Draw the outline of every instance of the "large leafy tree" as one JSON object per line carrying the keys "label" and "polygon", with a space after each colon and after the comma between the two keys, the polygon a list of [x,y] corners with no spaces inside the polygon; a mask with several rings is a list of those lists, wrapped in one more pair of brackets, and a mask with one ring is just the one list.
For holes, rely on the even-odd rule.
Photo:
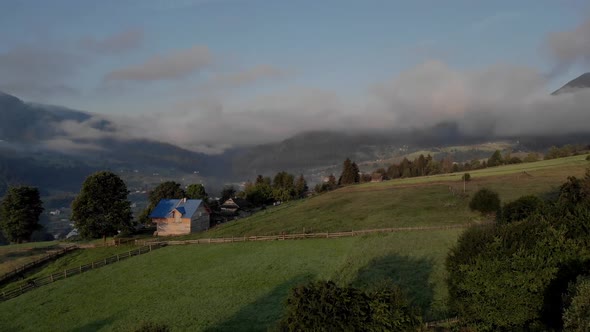
{"label": "large leafy tree", "polygon": [[127,198],[128,194],[127,188],[122,179],[112,172],[105,171],[101,171],[88,176],[83,184],[80,192],[72,204],[72,219],[81,236],[85,238],[97,238],[115,235],[119,231],[129,231],[132,227],[132,214],[130,204]]}
{"label": "large leafy tree", "polygon": [[204,186],[201,184],[192,184],[187,187],[186,193],[186,197],[190,199],[200,199],[206,201],[208,200],[208,195],[206,191]]}
{"label": "large leafy tree", "polygon": [[184,190],[179,183],[172,181],[167,181],[160,184],[149,193],[148,200],[148,206],[141,214],[138,219],[140,223],[150,224],[151,220],[148,217],[150,213],[162,199],[176,199],[185,198],[187,194]]}
{"label": "large leafy tree", "polygon": [[38,223],[40,215],[44,210],[38,189],[33,187],[23,186],[18,187],[10,187],[6,193],[0,205],[0,227],[4,235],[9,241],[19,243],[28,240],[33,232],[41,226]]}

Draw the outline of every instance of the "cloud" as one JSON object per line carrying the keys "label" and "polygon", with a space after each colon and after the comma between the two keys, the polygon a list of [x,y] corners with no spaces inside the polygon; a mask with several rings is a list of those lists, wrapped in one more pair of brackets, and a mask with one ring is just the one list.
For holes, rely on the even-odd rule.
{"label": "cloud", "polygon": [[169,53],[165,55],[158,55],[151,58],[140,64],[127,67],[115,70],[109,73],[105,77],[105,81],[130,81],[143,82],[165,80],[175,80],[185,78],[211,65],[213,61],[213,57],[207,46],[194,46],[194,47]]}
{"label": "cloud", "polygon": [[238,87],[266,80],[281,79],[288,76],[289,72],[277,67],[270,65],[258,65],[238,72],[227,74],[219,74],[212,77],[206,84],[207,87],[216,88],[227,88]]}
{"label": "cloud", "polygon": [[546,89],[546,79],[542,73],[532,68],[509,65],[498,65],[472,70],[456,70],[441,62],[431,61],[410,69],[391,81],[377,85],[374,89],[376,100],[372,109],[390,113],[396,116],[391,128],[426,128],[438,123],[452,121],[458,123],[463,132],[469,134],[489,135],[489,137],[564,134],[588,131],[585,125],[590,119],[585,105],[590,101],[590,91],[582,90],[576,93],[557,96],[551,96]]}
{"label": "cloud", "polygon": [[69,79],[75,76],[80,68],[84,63],[84,59],[78,56],[62,50],[56,50],[33,47],[34,46],[19,46],[0,54],[0,89],[21,96],[25,96],[29,98],[43,98],[49,96],[74,94],[78,91],[68,83]]}
{"label": "cloud", "polygon": [[363,102],[352,103],[335,92],[320,89],[292,88],[280,92],[238,101],[212,97],[189,100],[169,106],[170,111],[117,120],[122,131],[133,137],[147,137],[176,144],[192,150],[209,153],[218,153],[231,146],[276,142],[305,131],[322,130],[333,130],[365,132],[418,128],[428,128],[442,122],[456,122],[464,134],[494,137],[520,137],[530,135],[548,135],[587,132],[587,124],[590,120],[587,106],[590,102],[590,91],[582,90],[576,93],[551,96],[546,88],[547,81],[542,73],[532,68],[502,64],[469,70],[459,70],[439,61],[428,61],[404,72],[391,80],[379,83],[372,87]]}
{"label": "cloud", "polygon": [[78,41],[78,45],[83,49],[89,51],[101,54],[118,54],[134,50],[140,47],[144,40],[144,32],[139,29],[128,29],[106,37],[103,39],[98,39],[94,37],[86,37],[82,38]]}
{"label": "cloud", "polygon": [[567,68],[575,64],[581,64],[586,65],[590,64],[590,18],[573,28],[574,29],[550,33],[546,38],[545,45],[553,59],[555,60],[558,68]]}

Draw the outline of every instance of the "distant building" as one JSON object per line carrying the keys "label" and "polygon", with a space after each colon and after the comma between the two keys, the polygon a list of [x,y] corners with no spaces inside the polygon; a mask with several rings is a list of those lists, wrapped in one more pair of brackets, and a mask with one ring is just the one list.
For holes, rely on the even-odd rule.
{"label": "distant building", "polygon": [[178,235],[200,232],[208,229],[210,224],[210,216],[211,212],[202,200],[182,198],[184,199],[162,199],[149,215],[153,223],[157,224],[157,235],[161,236]]}
{"label": "distant building", "polygon": [[248,216],[252,214],[253,206],[251,203],[244,199],[238,198],[230,198],[224,202],[220,207],[222,214],[228,216],[234,216],[243,217]]}

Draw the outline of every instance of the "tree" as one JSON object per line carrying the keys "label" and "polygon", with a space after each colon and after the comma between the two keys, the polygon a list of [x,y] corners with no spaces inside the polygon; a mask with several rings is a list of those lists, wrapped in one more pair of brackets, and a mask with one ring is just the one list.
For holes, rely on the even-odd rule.
{"label": "tree", "polygon": [[309,189],[306,181],[302,174],[300,176],[295,183],[295,191],[296,197],[300,198],[304,197],[306,193]]}
{"label": "tree", "polygon": [[29,240],[33,232],[41,227],[38,223],[39,218],[44,209],[38,189],[33,187],[23,186],[19,187],[9,187],[0,205],[0,227],[4,235],[9,241],[18,243]]}
{"label": "tree", "polygon": [[488,189],[484,188],[476,192],[469,204],[470,209],[473,210],[478,211],[484,214],[492,213],[498,211],[500,207],[500,201],[499,197],[497,193]]}
{"label": "tree", "polygon": [[206,191],[204,186],[201,184],[192,184],[187,187],[186,193],[186,197],[190,199],[200,199],[206,202],[207,202],[208,198],[208,195]]}
{"label": "tree", "polygon": [[421,318],[419,312],[405,297],[400,288],[394,285],[384,287],[372,292],[366,292],[353,287],[340,287],[331,281],[320,281],[298,286],[292,289],[288,297],[284,315],[280,323],[280,331],[415,331],[417,327],[421,325]]}
{"label": "tree", "polygon": [[229,199],[234,197],[236,193],[236,191],[233,185],[228,185],[230,186],[224,186],[220,194],[220,200],[222,203]]}
{"label": "tree", "polygon": [[539,198],[535,196],[530,195],[521,197],[515,201],[504,204],[500,214],[497,217],[498,221],[501,222],[508,223],[525,219],[531,215],[535,212],[542,208],[544,202]]}
{"label": "tree", "polygon": [[344,161],[342,172],[339,180],[339,184],[342,185],[349,185],[351,184],[358,183],[360,179],[359,176],[359,171],[358,166],[354,163],[348,158]]}
{"label": "tree", "polygon": [[502,165],[504,162],[504,160],[499,150],[496,150],[488,160],[487,163],[487,167],[492,167]]}
{"label": "tree", "polygon": [[84,238],[98,238],[103,237],[105,240],[107,236],[116,235],[118,231],[125,232],[129,231],[133,228],[132,219],[131,205],[127,198],[128,194],[127,188],[122,179],[112,172],[105,171],[101,171],[93,174],[86,178],[79,194],[72,203],[72,219],[80,235]]}
{"label": "tree", "polygon": [[590,278],[586,277],[579,277],[576,283],[572,283],[569,288],[569,303],[563,315],[564,329],[566,331],[584,332],[590,330]]}
{"label": "tree", "polygon": [[162,199],[180,199],[186,197],[186,192],[182,189],[180,184],[176,182],[172,181],[167,181],[162,183],[157,186],[149,193],[148,198],[149,201],[148,206],[141,214],[138,219],[142,223],[150,225],[151,221],[148,217],[151,212]]}

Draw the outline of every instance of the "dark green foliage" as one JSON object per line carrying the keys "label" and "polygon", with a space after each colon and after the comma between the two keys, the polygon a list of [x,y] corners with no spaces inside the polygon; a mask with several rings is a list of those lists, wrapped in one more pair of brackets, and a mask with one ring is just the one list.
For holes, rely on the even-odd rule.
{"label": "dark green foliage", "polygon": [[486,188],[482,188],[477,192],[474,195],[472,199],[469,204],[470,209],[476,211],[486,214],[492,213],[498,211],[500,208],[500,200],[498,194],[495,192]]}
{"label": "dark green foliage", "polygon": [[294,180],[294,176],[286,172],[282,171],[282,172],[277,173],[273,179],[272,186],[272,193],[274,200],[279,201],[288,201],[296,197],[296,190]]}
{"label": "dark green foliage", "polygon": [[332,174],[330,174],[326,182],[315,184],[317,185],[313,188],[316,193],[320,193],[330,191],[335,189],[338,187],[335,176]]}
{"label": "dark green foliage", "polygon": [[139,222],[146,224],[151,224],[151,221],[148,217],[151,212],[162,199],[178,199],[186,197],[186,192],[182,189],[180,184],[173,181],[167,181],[162,183],[155,188],[150,192],[148,197],[149,201],[148,207],[144,210],[138,218]]}
{"label": "dark green foliage", "polygon": [[158,323],[150,322],[144,322],[137,328],[132,331],[137,332],[168,332],[171,330],[170,329],[167,325]]}
{"label": "dark green foliage", "polygon": [[552,146],[546,154],[544,159],[546,160],[550,159],[561,158],[571,156],[577,154],[579,151],[584,149],[584,147],[582,146],[576,146],[568,144],[563,146],[559,148]]}
{"label": "dark green foliage", "polygon": [[255,206],[260,206],[272,202],[273,198],[273,190],[271,186],[270,178],[263,178],[260,174],[254,184],[250,182],[245,185],[244,192],[244,198]]}
{"label": "dark green foliage", "polygon": [[128,191],[126,186],[122,179],[112,172],[102,171],[91,175],[84,181],[81,191],[72,204],[72,219],[82,238],[97,238],[115,235],[120,231],[128,231],[132,229],[132,215],[129,201],[127,199]]}
{"label": "dark green foliage", "polygon": [[[586,180],[577,182],[570,178],[564,186],[567,195],[562,195],[558,202],[545,203],[534,197],[526,196],[505,206],[504,213],[508,214],[512,222],[468,230],[460,238],[457,244],[450,252],[446,262],[451,309],[456,312],[465,324],[482,331],[501,330],[559,330],[563,327],[562,310],[569,302],[561,296],[567,291],[568,284],[578,276],[590,272],[590,211],[587,204],[572,192],[580,192]],[[526,214],[524,221],[517,221]]]}
{"label": "dark green foliage", "polygon": [[467,182],[471,180],[471,176],[470,173],[464,173],[461,179]]}
{"label": "dark green foliage", "polygon": [[590,330],[590,278],[586,277],[579,277],[575,283],[571,283],[569,289],[566,299],[566,309],[563,315],[564,331],[586,332]]}
{"label": "dark green foliage", "polygon": [[306,181],[302,174],[301,174],[295,183],[295,197],[297,198],[301,198],[305,197],[306,194],[309,189]]}
{"label": "dark green foliage", "polygon": [[490,167],[499,166],[503,164],[504,164],[504,159],[501,154],[499,150],[496,150],[490,157],[487,162],[487,167]]}
{"label": "dark green foliage", "polygon": [[222,202],[222,203],[229,199],[234,197],[236,193],[236,191],[233,185],[228,185],[230,186],[224,186],[220,194],[220,202]]}
{"label": "dark green foliage", "polygon": [[359,170],[357,165],[348,158],[344,161],[343,165],[343,169],[339,180],[339,184],[342,185],[348,185],[352,184],[357,183],[360,181]]}
{"label": "dark green foliage", "polygon": [[208,201],[208,195],[206,191],[204,186],[201,184],[192,184],[187,187],[186,192],[186,198],[191,199],[200,199],[206,202]]}
{"label": "dark green foliage", "polygon": [[11,187],[9,188],[0,205],[0,228],[5,237],[10,241],[19,243],[30,239],[32,233],[40,227],[38,223],[40,216],[44,209],[40,197],[38,189],[33,187],[22,186],[20,187]]}
{"label": "dark green foliage", "polygon": [[390,286],[368,293],[352,287],[340,287],[330,281],[325,282],[314,282],[293,288],[287,300],[286,312],[280,323],[280,331],[414,331],[421,323],[419,312],[408,302],[398,287]]}
{"label": "dark green foliage", "polygon": [[507,203],[503,205],[501,212],[497,217],[499,222],[510,223],[510,222],[523,220],[542,208],[543,202],[539,197],[530,195],[528,196],[524,196],[512,202]]}

